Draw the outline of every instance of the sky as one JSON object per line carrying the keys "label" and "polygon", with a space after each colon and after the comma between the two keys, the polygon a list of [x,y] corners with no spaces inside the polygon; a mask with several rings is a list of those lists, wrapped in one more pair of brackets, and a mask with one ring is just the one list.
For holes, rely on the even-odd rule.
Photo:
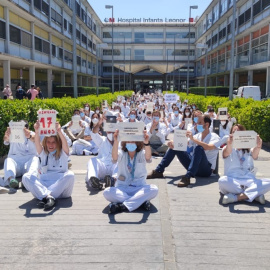
{"label": "sky", "polygon": [[111,9],[105,9],[105,5],[113,5],[114,14],[115,22],[117,22],[118,18],[148,18],[155,19],[159,18],[165,20],[165,18],[170,19],[186,19],[186,22],[188,22],[189,12],[189,6],[198,5],[198,9],[192,9],[191,12],[193,19],[197,16],[201,16],[204,11],[208,6],[212,0],[88,0],[88,1],[97,14],[103,23],[105,18],[110,18],[112,13]]}

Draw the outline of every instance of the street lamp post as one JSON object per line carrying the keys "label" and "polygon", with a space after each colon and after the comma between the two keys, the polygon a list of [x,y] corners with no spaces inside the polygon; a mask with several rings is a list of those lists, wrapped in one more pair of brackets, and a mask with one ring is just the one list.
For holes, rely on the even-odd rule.
{"label": "street lamp post", "polygon": [[173,90],[174,92],[175,84],[175,75],[174,77],[175,73],[174,75],[175,71],[175,40],[176,34],[174,34],[174,62],[173,77]]}
{"label": "street lamp post", "polygon": [[187,74],[187,95],[189,91],[189,71],[190,55],[190,25],[191,13],[191,9],[198,9],[198,8],[197,4],[196,6],[190,6],[189,11],[189,24],[188,39],[188,59]]}
{"label": "street lamp post", "polygon": [[112,9],[112,19],[111,17],[112,25],[112,93],[114,93],[114,39],[113,24],[114,20],[113,13],[113,6],[111,5],[105,5],[105,8],[108,9]]}
{"label": "street lamp post", "polygon": [[131,80],[132,77],[131,72],[131,47],[130,50],[130,62],[129,66],[130,78],[130,91],[132,87]]}

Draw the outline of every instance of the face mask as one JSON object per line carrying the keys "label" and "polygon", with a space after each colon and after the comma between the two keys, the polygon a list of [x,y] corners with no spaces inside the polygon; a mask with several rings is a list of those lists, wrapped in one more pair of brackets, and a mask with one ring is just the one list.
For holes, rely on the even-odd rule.
{"label": "face mask", "polygon": [[107,138],[111,141],[113,141],[113,133],[108,133],[107,136]]}
{"label": "face mask", "polygon": [[55,150],[49,153],[52,155],[54,155],[55,154],[57,150]]}
{"label": "face mask", "polygon": [[153,118],[157,123],[159,121],[159,117],[155,116]]}
{"label": "face mask", "polygon": [[197,108],[194,106],[192,106],[193,110],[195,110]]}
{"label": "face mask", "polygon": [[[96,110],[97,115],[99,112],[99,110]],[[107,108],[106,107],[106,109],[107,109]]]}
{"label": "face mask", "polygon": [[117,110],[114,111],[118,113],[119,113],[119,112],[118,108]]}
{"label": "face mask", "polygon": [[220,121],[220,122],[223,127],[226,123],[226,121]]}
{"label": "face mask", "polygon": [[158,107],[155,107],[155,110],[158,110]]}
{"label": "face mask", "polygon": [[188,116],[190,115],[190,112],[185,112],[185,115]]}
{"label": "face mask", "polygon": [[197,125],[197,129],[199,133],[200,131],[200,133],[204,131],[205,129],[204,130],[203,125]]}
{"label": "face mask", "polygon": [[131,120],[133,120],[137,117],[133,114],[131,114],[130,117]]}
{"label": "face mask", "polygon": [[194,117],[194,122],[197,123],[198,121],[198,117]]}
{"label": "face mask", "polygon": [[84,113],[80,113],[80,116],[83,117],[86,115]]}
{"label": "face mask", "polygon": [[89,111],[89,107],[85,107],[85,110],[88,111]]}
{"label": "face mask", "polygon": [[132,152],[136,150],[137,149],[137,145],[134,143],[126,143],[126,147],[129,152]]}
{"label": "face mask", "polygon": [[92,120],[93,124],[96,124],[100,121],[96,118],[93,118]]}
{"label": "face mask", "polygon": [[174,111],[174,113],[176,116],[180,113],[178,111]]}

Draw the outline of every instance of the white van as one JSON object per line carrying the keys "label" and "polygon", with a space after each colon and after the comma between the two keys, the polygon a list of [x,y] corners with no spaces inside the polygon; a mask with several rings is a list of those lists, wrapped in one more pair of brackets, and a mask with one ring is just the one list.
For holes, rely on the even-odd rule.
{"label": "white van", "polygon": [[240,97],[247,98],[253,98],[255,100],[261,100],[261,96],[260,87],[258,86],[244,86],[240,87],[236,90],[233,91],[233,98],[242,98]]}

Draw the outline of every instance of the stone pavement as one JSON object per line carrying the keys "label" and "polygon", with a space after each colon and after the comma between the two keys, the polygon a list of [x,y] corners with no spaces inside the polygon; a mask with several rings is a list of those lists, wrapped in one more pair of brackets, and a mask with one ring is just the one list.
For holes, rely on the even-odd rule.
{"label": "stone pavement", "polygon": [[[52,211],[46,212],[36,207],[36,201],[29,192],[23,192],[20,188],[16,194],[0,194],[0,269],[47,269],[114,269],[132,270],[155,269],[270,269],[270,232],[269,228],[270,218],[270,202],[263,206],[257,203],[238,203],[226,206],[221,205],[217,182],[218,176],[206,179],[200,178],[192,179],[192,188],[176,188],[178,177],[186,172],[176,159],[166,171],[164,179],[146,180],[159,186],[159,194],[152,202],[152,207],[150,212],[137,211],[132,213],[123,213],[113,216],[108,214],[108,202],[103,198],[102,193],[91,189],[87,190],[85,182],[86,165],[89,157],[82,157],[72,156],[72,169],[77,177],[72,198],[60,200]],[[262,150],[259,160],[255,164],[259,169],[259,176],[270,178],[270,156],[269,152]],[[149,173],[159,163],[160,158],[155,158],[148,168]],[[223,174],[223,162],[220,157],[219,174]],[[265,198],[270,201],[270,193]],[[3,176],[3,169],[0,169],[0,175]]]}

